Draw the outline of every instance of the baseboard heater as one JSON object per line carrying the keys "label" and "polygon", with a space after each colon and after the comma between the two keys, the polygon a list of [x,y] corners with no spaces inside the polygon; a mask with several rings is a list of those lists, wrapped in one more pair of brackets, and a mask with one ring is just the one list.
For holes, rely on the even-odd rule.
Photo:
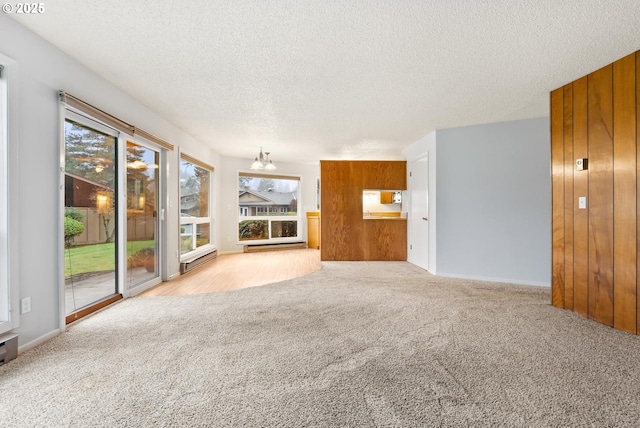
{"label": "baseboard heater", "polygon": [[18,335],[10,333],[0,337],[0,366],[16,358],[18,353]]}
{"label": "baseboard heater", "polygon": [[295,242],[293,243],[282,243],[268,244],[246,245],[244,247],[244,251],[245,253],[266,251],[281,250],[295,249],[302,248],[306,248],[306,242]]}
{"label": "baseboard heater", "polygon": [[210,252],[185,261],[180,263],[180,273],[183,274],[188,272],[199,267],[208,262],[216,258],[217,256],[217,250],[214,249]]}

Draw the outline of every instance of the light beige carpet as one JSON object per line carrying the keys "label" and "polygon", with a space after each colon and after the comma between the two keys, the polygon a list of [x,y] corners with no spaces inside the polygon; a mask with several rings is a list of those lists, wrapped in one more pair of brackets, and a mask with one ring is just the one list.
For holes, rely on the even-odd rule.
{"label": "light beige carpet", "polygon": [[0,427],[18,427],[287,426],[415,427],[420,426],[523,427],[640,426],[640,339],[549,305],[549,289],[437,278],[406,262],[326,262],[323,269],[305,277],[267,286],[209,295],[130,298],[71,327],[68,332],[0,367]]}

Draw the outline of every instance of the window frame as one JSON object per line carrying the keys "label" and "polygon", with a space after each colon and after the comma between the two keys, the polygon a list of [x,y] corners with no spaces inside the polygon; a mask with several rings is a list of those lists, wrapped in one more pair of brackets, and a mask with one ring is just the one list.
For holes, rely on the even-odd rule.
{"label": "window frame", "polygon": [[19,239],[14,239],[14,232],[19,231],[19,206],[17,198],[18,192],[18,176],[17,172],[18,158],[18,144],[17,137],[18,121],[17,114],[12,114],[18,112],[18,65],[16,61],[0,53],[0,65],[2,69],[0,73],[0,295],[0,335],[20,327],[19,296],[19,280],[18,257],[11,257],[12,254],[19,254]]}
{"label": "window frame", "polygon": [[[158,144],[139,135],[133,135],[124,137],[124,162],[125,168],[123,182],[125,188],[122,192],[127,193],[126,184],[127,180],[126,157],[126,152],[128,149],[128,142],[148,150],[152,150],[158,153],[158,167],[159,169],[157,177],[158,181],[156,200],[156,206],[158,222],[155,240],[156,262],[158,263],[157,276],[136,284],[132,286],[129,282],[128,276],[125,272],[125,281],[123,284],[123,291],[126,297],[138,294],[160,283],[165,276],[165,255],[166,251],[165,226],[165,212],[166,203],[164,195],[166,195],[165,173],[166,165],[166,154],[169,149],[167,146]],[[128,220],[129,220],[126,203],[123,207],[125,219],[123,223],[124,235],[124,246],[128,245]],[[127,254],[126,247],[123,254]],[[128,263],[128,259],[123,262]]]}
{"label": "window frame", "polygon": [[[208,217],[183,217],[181,210],[181,200],[182,196],[180,183],[178,186],[179,195],[178,210],[179,224],[178,235],[178,245],[179,259],[181,263],[188,261],[210,252],[216,248],[215,241],[215,220],[214,195],[213,191],[214,187],[214,178],[215,168],[181,151],[179,157],[178,177],[180,180],[183,161],[205,170],[209,172],[208,195]],[[182,253],[182,228],[184,224],[189,225],[193,225],[191,235],[195,236],[197,225],[205,224],[209,224],[209,243],[197,246],[190,251]],[[193,242],[197,242],[195,238]]]}
{"label": "window frame", "polygon": [[[237,245],[259,245],[264,244],[295,243],[304,241],[303,232],[303,222],[301,206],[303,176],[292,174],[271,173],[257,172],[253,170],[238,170],[236,176],[236,190],[235,188],[237,210],[236,242]],[[295,216],[289,215],[283,215],[282,209],[278,207],[273,207],[274,212],[271,212],[270,207],[257,207],[256,212],[260,214],[256,216],[241,216],[239,213],[240,204],[239,179],[242,177],[255,177],[297,181],[298,182],[297,193],[297,207]],[[238,228],[242,220],[267,220],[269,237],[265,239],[241,240]],[[271,223],[275,221],[297,221],[296,230],[298,234],[294,237],[271,237],[272,230]]]}
{"label": "window frame", "polygon": [[[120,201],[125,184],[121,177],[122,173],[120,166],[124,164],[125,154],[122,148],[127,134],[120,130],[110,126],[78,108],[67,104],[60,100],[59,116],[60,124],[60,139],[59,148],[60,152],[59,213],[59,236],[64,237],[65,196],[66,156],[66,147],[65,128],[67,122],[76,123],[81,126],[102,133],[115,139],[114,146],[114,164],[115,168],[114,177],[114,189],[115,205],[113,213],[113,218],[115,230],[115,243],[114,294],[105,298],[112,299],[119,295],[126,298],[125,271],[121,267],[126,265],[125,257],[126,253],[125,243],[124,206]],[[67,313],[65,293],[65,276],[64,272],[65,260],[64,239],[61,240],[62,247],[58,254],[58,262],[60,267],[59,280],[59,297],[60,327],[62,331],[70,321],[74,314],[80,314],[85,308],[93,312],[100,309],[99,300],[73,312]],[[81,318],[89,314],[85,311]]]}

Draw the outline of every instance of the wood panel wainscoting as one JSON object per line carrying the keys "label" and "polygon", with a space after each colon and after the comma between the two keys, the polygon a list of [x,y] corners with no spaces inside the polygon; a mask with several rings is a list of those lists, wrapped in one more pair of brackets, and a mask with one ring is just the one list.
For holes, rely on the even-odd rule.
{"label": "wood panel wainscoting", "polygon": [[[638,297],[638,280],[640,269],[638,226],[640,222],[640,189],[638,171],[640,167],[640,139],[637,132],[640,127],[640,50],[571,83],[552,91],[550,95],[551,125],[552,220],[552,302],[554,306],[574,311],[606,325],[635,334],[639,333],[640,301]],[[583,170],[578,170],[577,163],[578,159],[587,159]],[[586,198],[586,207],[580,207],[578,198]]]}
{"label": "wood panel wainscoting", "polygon": [[320,249],[322,260],[364,260],[363,246],[361,245],[363,224],[362,216],[363,210],[362,194],[363,186],[363,172],[362,163],[345,161],[320,161],[321,197],[321,233],[324,242]]}

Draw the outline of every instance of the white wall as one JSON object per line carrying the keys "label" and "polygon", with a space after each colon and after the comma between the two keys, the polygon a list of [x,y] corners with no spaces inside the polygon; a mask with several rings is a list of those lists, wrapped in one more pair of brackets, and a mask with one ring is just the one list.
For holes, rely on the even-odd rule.
{"label": "white wall", "polygon": [[[417,142],[404,152],[407,159],[433,145],[437,146],[436,175],[430,184],[430,220],[436,228],[437,238],[436,246],[438,275],[541,285],[550,285],[551,240],[550,147],[548,118],[533,119],[440,130],[435,132],[435,144],[431,138]],[[434,194],[431,190],[431,184],[437,188],[435,220],[431,211]]]}
{"label": "white wall", "polygon": [[[219,217],[217,221],[220,232],[218,239],[218,251],[222,253],[243,252],[243,245],[237,245],[238,217],[238,171],[250,171],[251,159],[224,157],[220,159],[223,167],[216,176],[220,183],[220,188],[217,201]],[[313,165],[277,162],[277,152],[271,156],[278,168],[274,173],[288,175],[297,175],[301,177],[301,188],[298,209],[301,214],[301,222],[298,226],[301,240],[307,241],[306,211],[316,211],[316,181],[319,176],[319,164]]]}
{"label": "white wall", "polygon": [[[56,333],[60,328],[58,254],[62,245],[58,234],[60,219],[59,194],[59,137],[60,125],[58,91],[64,90],[179,147],[189,154],[217,167],[220,161],[216,154],[152,111],[95,74],[4,14],[0,14],[0,53],[15,60],[9,77],[18,88],[9,94],[11,105],[18,106],[9,110],[11,125],[11,150],[17,150],[16,161],[11,165],[10,202],[12,212],[17,209],[20,218],[10,218],[10,232],[19,238],[18,250],[9,256],[13,267],[11,279],[19,279],[19,297],[32,296],[32,312],[20,316],[20,346],[31,345]],[[170,152],[169,197],[174,207],[178,205],[178,151]],[[170,209],[168,215],[168,230],[178,230],[179,212]],[[174,254],[178,246],[178,235],[170,236],[168,254]],[[178,260],[173,257],[169,261],[169,273],[178,271]]]}
{"label": "white wall", "polygon": [[[20,316],[20,345],[33,344],[56,333],[60,326],[58,253],[61,247],[59,228],[59,115],[58,90],[64,90],[174,144],[177,149],[170,153],[168,230],[179,230],[178,195],[178,158],[180,150],[215,167],[217,249],[222,252],[242,251],[236,242],[237,216],[237,171],[248,169],[249,159],[222,158],[175,126],[5,15],[0,14],[0,53],[16,61],[11,70],[10,106],[18,106],[10,111],[12,163],[10,174],[10,210],[15,214],[10,221],[11,235],[20,239],[9,259],[13,268],[11,279],[19,279],[19,297],[32,296],[32,312]],[[550,195],[548,118],[436,131],[403,152],[407,161],[420,152],[428,151],[430,163],[430,219],[435,229],[430,233],[435,247],[430,253],[430,264],[439,274],[532,283],[548,284],[550,268]],[[315,181],[319,174],[319,166],[278,163],[278,173],[302,175],[301,212],[315,210]],[[168,235],[168,255],[174,254],[178,247],[178,233]],[[168,274],[177,273],[179,264],[177,257],[168,257]],[[306,238],[306,218],[302,217],[302,236]]]}

